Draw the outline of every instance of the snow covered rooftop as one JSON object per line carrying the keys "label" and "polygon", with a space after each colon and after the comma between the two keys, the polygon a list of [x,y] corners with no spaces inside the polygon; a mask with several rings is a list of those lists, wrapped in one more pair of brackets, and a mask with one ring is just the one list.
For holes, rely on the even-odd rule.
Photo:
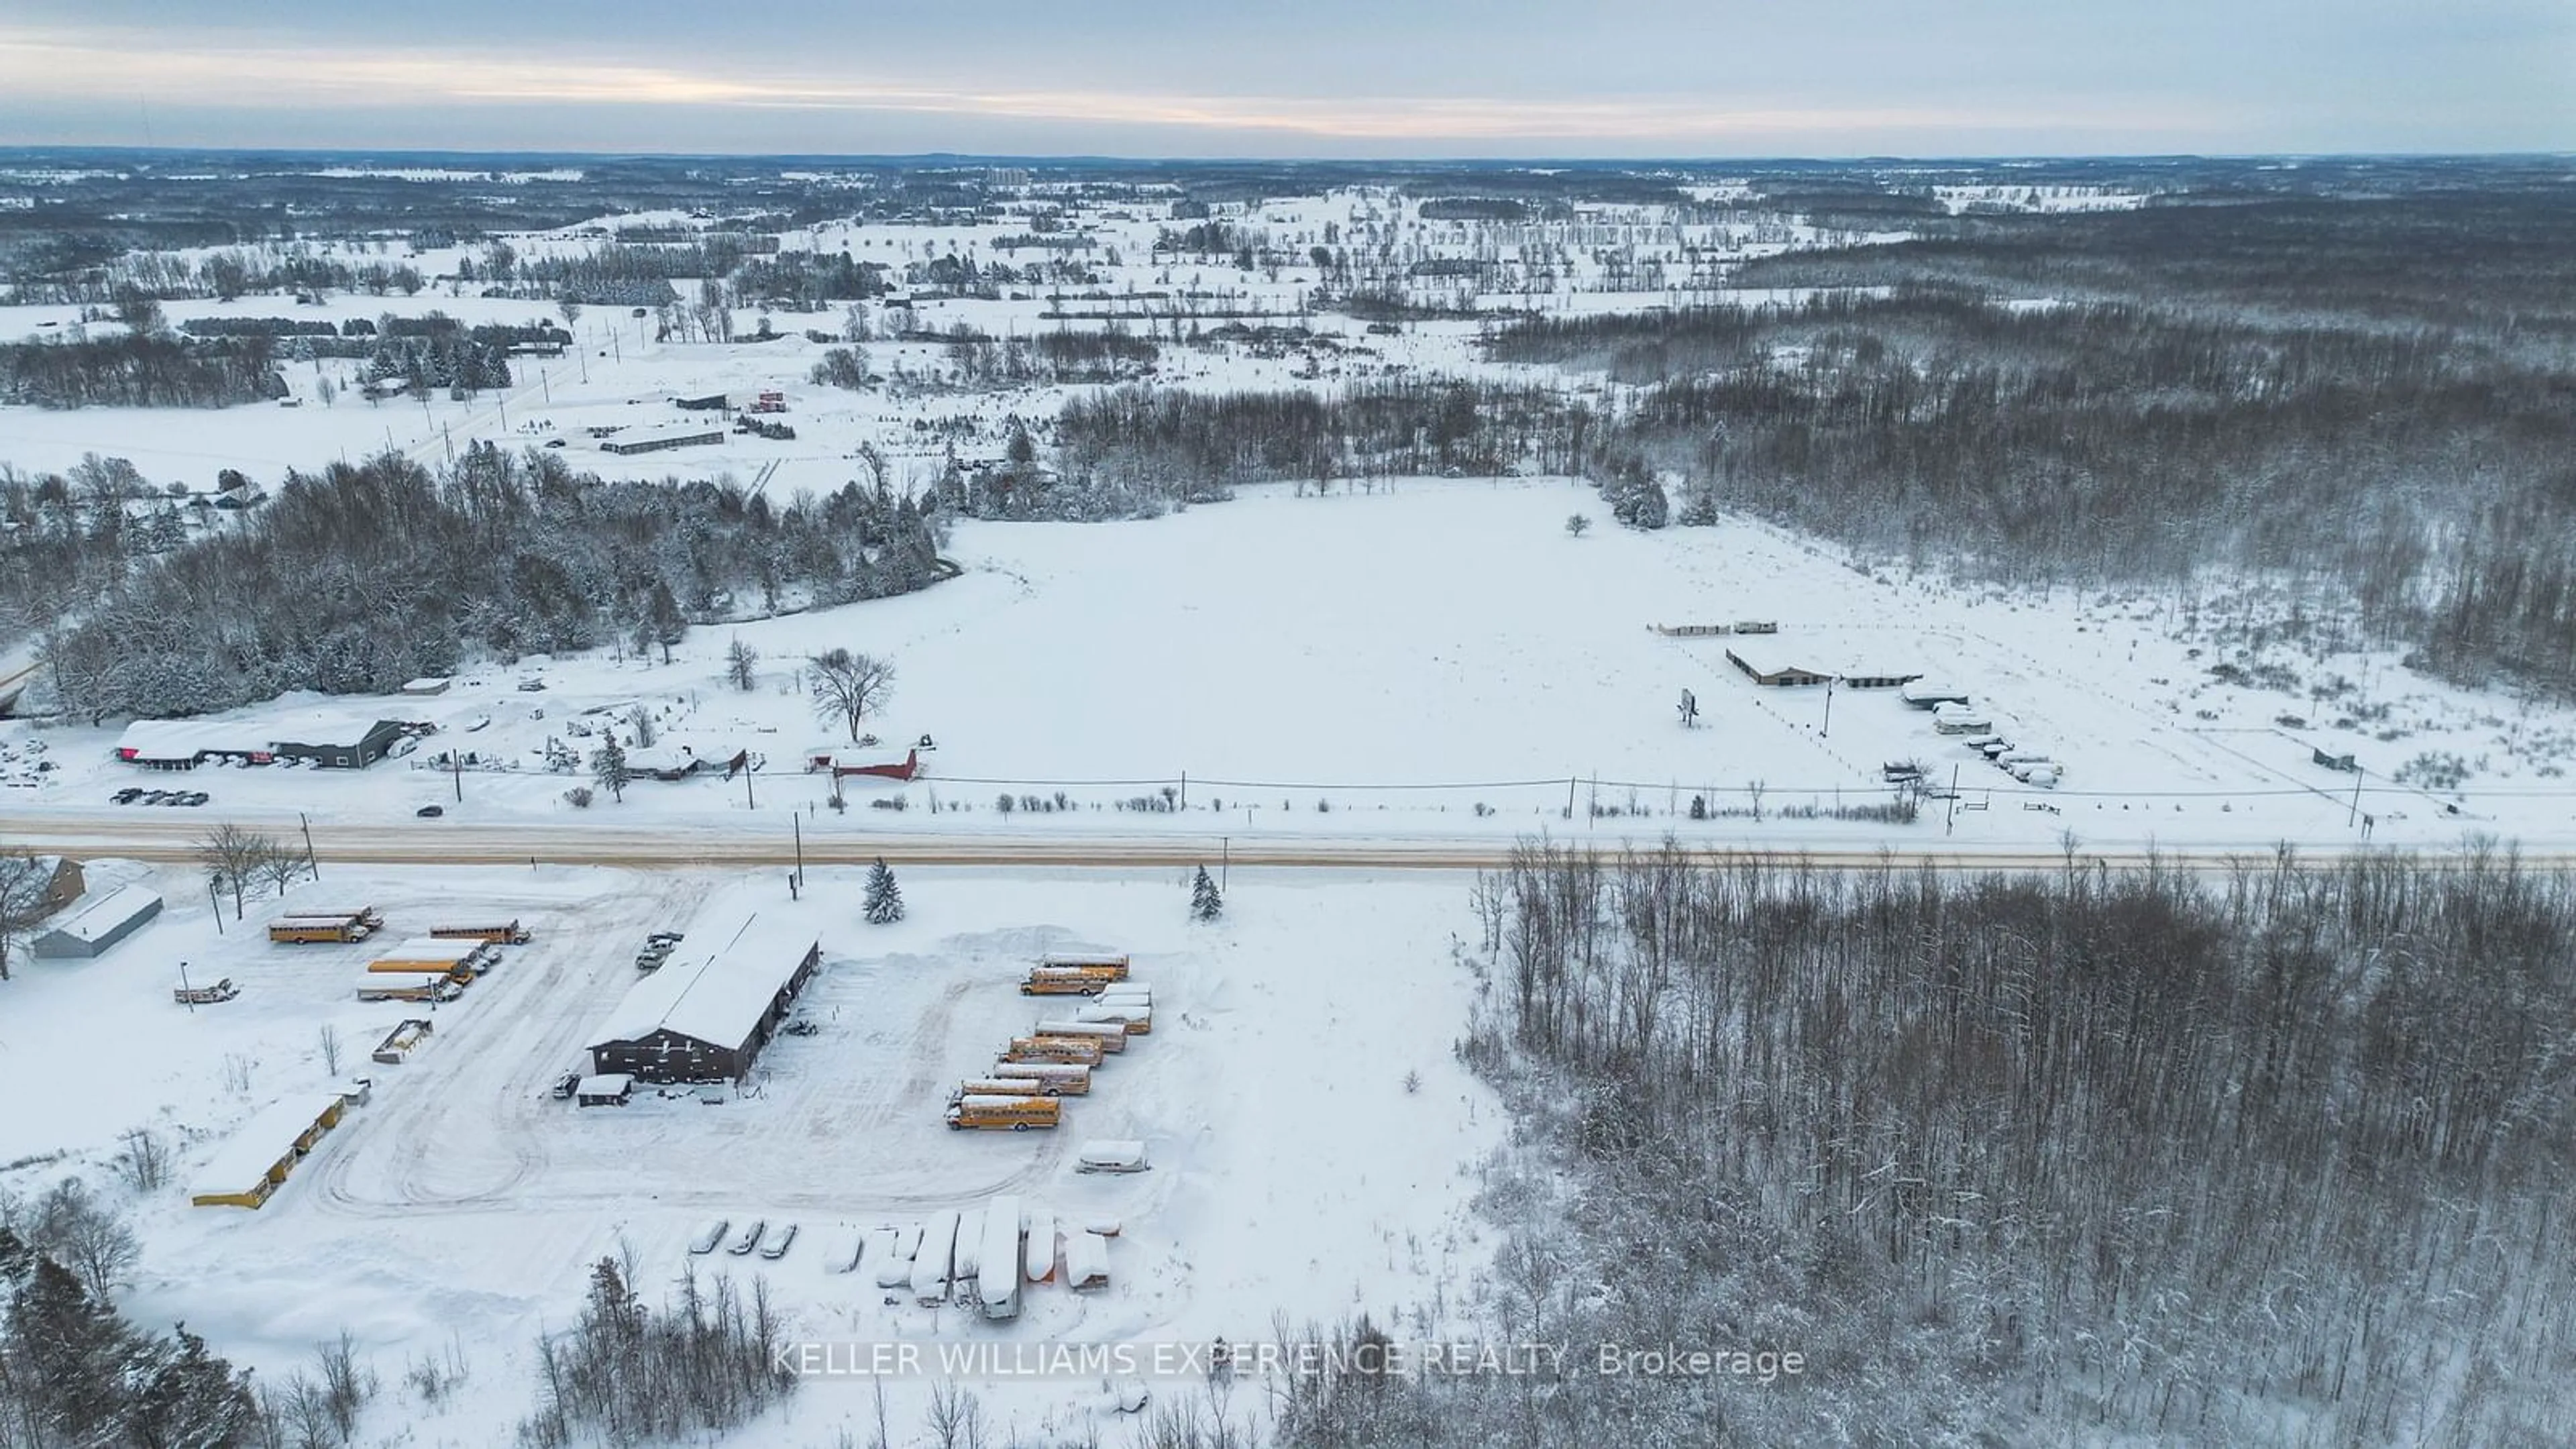
{"label": "snow covered rooftop", "polygon": [[164,902],[158,893],[142,885],[129,885],[90,902],[49,928],[50,932],[92,945],[115,932],[137,917],[157,912]]}
{"label": "snow covered rooftop", "polygon": [[203,754],[268,754],[281,742],[355,748],[375,726],[377,720],[324,712],[303,712],[264,717],[246,721],[220,721],[193,719],[132,721],[120,736],[114,751],[120,758],[150,761],[192,760]]}
{"label": "snow covered rooftop", "polygon": [[382,961],[422,961],[455,963],[464,962],[486,949],[489,943],[477,938],[450,938],[416,937],[384,949],[374,959]]}
{"label": "snow covered rooftop", "polygon": [[343,1104],[342,1094],[335,1092],[298,1092],[262,1109],[240,1126],[192,1180],[195,1195],[236,1194],[253,1191],[274,1166],[295,1151],[297,1141],[326,1113]]}
{"label": "snow covered rooftop", "polygon": [[590,1043],[634,1042],[665,1030],[728,1049],[744,1043],[819,940],[809,920],[783,905],[763,910],[730,914],[692,924],[682,947],[663,968],[637,982],[589,1035]]}

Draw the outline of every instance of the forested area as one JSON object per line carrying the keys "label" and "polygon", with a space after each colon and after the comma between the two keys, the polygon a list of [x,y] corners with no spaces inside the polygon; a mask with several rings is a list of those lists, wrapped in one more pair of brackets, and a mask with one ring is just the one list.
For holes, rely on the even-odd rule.
{"label": "forested area", "polygon": [[1478,888],[1483,1006],[1462,1052],[1506,1097],[1531,1138],[1497,1163],[1482,1200],[1506,1231],[1477,1325],[1487,1338],[1799,1352],[1799,1374],[1299,1380],[1282,1406],[1283,1444],[1846,1443],[1905,1445],[2062,1441],[2544,1444],[2576,1437],[2563,1371],[2576,1345],[2576,1222],[2561,1202],[2576,1139],[2576,882],[2483,850],[2452,860],[2248,861],[2222,875],[2090,865],[2071,847],[2064,871],[1965,878],[1897,868],[1836,873],[1754,856],[1711,862],[1668,850],[1612,859],[1534,843]]}
{"label": "forested area", "polygon": [[2269,571],[2308,593],[2311,614],[2346,613],[2367,641],[2408,647],[2420,668],[2467,683],[2509,676],[2546,691],[2576,692],[2576,210],[2492,200],[2466,205],[2452,237],[2415,211],[2317,201],[1993,224],[1973,239],[1778,259],[1746,268],[1747,284],[1870,284],[1884,293],[1829,292],[1791,308],[1523,320],[1491,338],[1497,360],[1601,369],[1643,391],[1586,462],[1596,479],[1655,474],[1676,481],[1678,521],[1710,521],[1720,507],[1744,509],[1884,557],[2010,582],[2186,583],[2201,570]]}
{"label": "forested area", "polygon": [[1167,499],[1194,501],[1205,491],[1253,482],[1294,480],[1328,487],[1337,480],[1425,474],[1492,475],[1515,471],[1574,471],[1592,423],[1587,408],[1550,388],[1450,380],[1383,379],[1364,382],[1331,396],[1304,391],[1211,393],[1129,387],[1068,401],[1055,433],[1065,473]]}
{"label": "forested area", "polygon": [[46,598],[64,627],[48,630],[44,654],[64,709],[86,717],[185,715],[230,707],[299,689],[338,693],[390,691],[414,676],[449,673],[480,651],[497,657],[673,640],[692,623],[901,594],[937,579],[940,522],[933,502],[853,483],[819,499],[803,495],[782,507],[733,483],[602,481],[541,452],[521,456],[478,442],[436,474],[395,454],[290,476],[248,525],[112,577],[88,598],[49,593],[43,562],[81,545],[44,532],[89,529],[106,510],[39,509],[7,553],[9,587],[23,598]]}
{"label": "forested area", "polygon": [[260,335],[198,342],[164,335],[129,335],[78,341],[0,344],[0,402],[59,408],[91,406],[218,407],[282,396],[287,388],[276,372],[273,339]]}
{"label": "forested area", "polygon": [[0,1445],[12,1449],[232,1449],[284,1442],[285,1399],[263,1404],[246,1375],[209,1352],[205,1341],[182,1326],[166,1337],[128,1323],[73,1267],[38,1249],[8,1225],[0,1225]]}

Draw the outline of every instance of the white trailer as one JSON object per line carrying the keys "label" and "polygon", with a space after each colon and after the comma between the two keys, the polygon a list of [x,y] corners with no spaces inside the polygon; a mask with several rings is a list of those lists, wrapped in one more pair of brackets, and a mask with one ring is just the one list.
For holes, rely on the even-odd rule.
{"label": "white trailer", "polygon": [[1077,1291],[1106,1287],[1110,1281],[1108,1238],[1096,1233],[1082,1231],[1066,1234],[1064,1242],[1065,1286]]}
{"label": "white trailer", "polygon": [[1150,1170],[1145,1144],[1142,1140],[1114,1139],[1084,1141],[1077,1151],[1076,1171],[1083,1173],[1132,1173]]}
{"label": "white trailer", "polygon": [[917,1247],[920,1234],[920,1226],[914,1225],[906,1229],[881,1228],[877,1231],[885,1235],[881,1252],[878,1243],[872,1240],[869,1250],[875,1260],[874,1280],[877,1287],[884,1289],[902,1288],[909,1283],[913,1265],[913,1254],[905,1249],[907,1242]]}
{"label": "white trailer", "polygon": [[1126,1050],[1128,1032],[1122,1023],[1066,1019],[1040,1021],[1032,1029],[1032,1035],[1094,1039],[1104,1053],[1120,1053]]}
{"label": "white trailer", "polygon": [[1152,1026],[1152,1009],[1150,1005],[1119,1004],[1090,1004],[1076,1009],[1075,1020],[1079,1022],[1119,1025],[1129,1034],[1149,1034]]}
{"label": "white trailer", "polygon": [[1037,1090],[1020,1095],[1087,1095],[1090,1090],[1090,1067],[1075,1063],[999,1062],[993,1070],[997,1077],[1033,1082]]}
{"label": "white trailer", "polygon": [[951,1263],[959,1216],[955,1210],[942,1210],[933,1214],[924,1224],[919,1251],[913,1259],[909,1281],[916,1304],[935,1306],[946,1301],[949,1293]]}
{"label": "white trailer", "polygon": [[1003,1194],[993,1199],[983,1212],[983,1239],[978,1255],[977,1297],[985,1318],[1005,1321],[1019,1316],[1021,1268],[1021,1203],[1017,1195]]}
{"label": "white trailer", "polygon": [[1054,1277],[1056,1269],[1056,1229],[1052,1210],[1032,1204],[1026,1211],[1024,1262],[1024,1276],[1029,1283],[1049,1282]]}

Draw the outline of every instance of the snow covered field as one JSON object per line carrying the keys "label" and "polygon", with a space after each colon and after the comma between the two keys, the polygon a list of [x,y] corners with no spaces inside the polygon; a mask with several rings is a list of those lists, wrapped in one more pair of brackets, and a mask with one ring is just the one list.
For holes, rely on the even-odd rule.
{"label": "snow covered field", "polygon": [[[961,524],[952,550],[965,574],[917,595],[691,632],[667,664],[606,654],[476,669],[436,698],[293,698],[239,717],[312,711],[437,724],[416,753],[361,771],[208,767],[176,776],[137,771],[111,757],[119,727],[0,725],[0,750],[42,750],[52,771],[12,774],[0,821],[66,830],[84,823],[187,837],[215,820],[428,831],[517,821],[567,831],[658,823],[784,833],[783,809],[806,809],[809,838],[1121,832],[1243,839],[1320,835],[1504,841],[1540,829],[1606,844],[1662,837],[1782,848],[2023,849],[2074,834],[2098,848],[2332,846],[2372,843],[2447,846],[2474,828],[2540,847],[2568,841],[2569,794],[2547,743],[2566,720],[2418,680],[2385,658],[2266,656],[2299,683],[2337,673],[2362,681],[2392,741],[2337,729],[2295,683],[2221,682],[2208,668],[2238,655],[2195,638],[2171,599],[1979,595],[1852,565],[1823,548],[1759,525],[1566,535],[1568,513],[1602,511],[1588,490],[1563,480],[1407,480],[1375,492],[1298,497],[1282,486],[1140,524]],[[899,677],[870,756],[898,761],[923,733],[936,743],[917,782],[849,781],[847,813],[827,811],[828,777],[801,771],[809,750],[849,747],[845,731],[816,721],[795,680],[803,656],[840,644],[893,660]],[[1969,690],[1997,733],[2064,766],[2055,789],[2019,783],[1885,689],[1759,687],[1729,663],[1728,650],[1826,671],[1918,673]],[[546,772],[548,740],[582,759],[639,704],[654,717],[660,750],[765,757],[754,783],[646,781],[579,811],[563,795],[589,776]],[[1892,801],[1881,767],[1908,759],[1959,800],[1927,800],[1911,825],[1830,818],[1836,809]],[[2438,792],[2389,779],[2409,759],[2434,751],[2480,761],[2469,785]],[[109,805],[111,792],[130,785],[205,790],[204,809]],[[759,688],[744,694],[723,683],[723,654],[736,636],[762,652]],[[1776,636],[1669,637],[1652,627],[1776,620]],[[450,747],[477,755],[460,782],[425,762]],[[2313,764],[2315,747],[2358,754],[2359,778]],[[1699,727],[1683,729],[1676,708],[1686,688],[1698,701]],[[2224,601],[2205,602],[2198,637],[2217,634]]]}

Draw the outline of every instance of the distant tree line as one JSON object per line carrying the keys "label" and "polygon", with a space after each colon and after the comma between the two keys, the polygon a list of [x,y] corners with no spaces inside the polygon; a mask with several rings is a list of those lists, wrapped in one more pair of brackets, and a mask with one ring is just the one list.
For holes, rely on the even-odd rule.
{"label": "distant tree line", "polygon": [[[1837,872],[1753,857],[1708,861],[1666,849],[1612,858],[1533,842],[1478,888],[1484,1009],[1461,1052],[1509,1101],[1519,1132],[1484,1186],[1503,1239],[1474,1311],[1485,1338],[1576,1344],[1577,1370],[1557,1377],[1299,1378],[1280,1403],[1280,1443],[1299,1446],[1788,1443],[1997,1444],[2093,1437],[2149,1442],[2560,1443],[2576,1432],[2557,1369],[2576,1348],[2576,1225],[2562,1199],[2576,1128],[2576,882],[2482,850],[2457,860],[2250,861],[2214,877],[2162,867],[2101,870],[2073,852],[2064,871],[1965,878],[1896,868]],[[1804,1372],[1765,1383],[1747,1372],[1606,1377],[1581,1358],[1599,1343],[1799,1352]],[[1346,1344],[1385,1334],[1364,1320],[1313,1332]]]}
{"label": "distant tree line", "polygon": [[1446,380],[1387,379],[1364,382],[1330,395],[1305,391],[1210,393],[1128,386],[1067,402],[1055,430],[1063,472],[1174,501],[1198,501],[1207,491],[1260,481],[1310,481],[1325,487],[1344,478],[1431,474],[1497,475],[1517,471],[1573,471],[1580,466],[1593,425],[1589,410],[1551,388]]}
{"label": "distant tree line", "polygon": [[96,595],[51,599],[68,623],[49,629],[43,652],[63,709],[88,717],[196,714],[306,689],[327,693],[388,692],[414,676],[452,672],[472,657],[670,643],[691,624],[907,593],[941,577],[935,503],[854,483],[821,498],[801,494],[783,508],[732,483],[612,481],[574,473],[551,453],[516,455],[479,442],[437,474],[394,455],[289,476],[245,527],[99,581]]}
{"label": "distant tree line", "polygon": [[185,339],[164,334],[130,334],[78,341],[0,344],[0,401],[53,408],[93,406],[160,407],[218,407],[284,396],[287,389],[275,366],[274,340],[264,335],[210,340]]}
{"label": "distant tree line", "polygon": [[2506,673],[2562,693],[2576,686],[2576,373],[2536,343],[2419,325],[2263,315],[2123,299],[2013,306],[1948,286],[1819,296],[1793,308],[1526,320],[1491,339],[1496,359],[1600,369],[1643,390],[1588,460],[1595,480],[1673,477],[1675,522],[1710,523],[1722,508],[1743,509],[1884,556],[2014,582],[2186,583],[2205,568],[2276,570],[2344,606],[2373,642],[2410,646],[2418,666],[2466,682]]}

